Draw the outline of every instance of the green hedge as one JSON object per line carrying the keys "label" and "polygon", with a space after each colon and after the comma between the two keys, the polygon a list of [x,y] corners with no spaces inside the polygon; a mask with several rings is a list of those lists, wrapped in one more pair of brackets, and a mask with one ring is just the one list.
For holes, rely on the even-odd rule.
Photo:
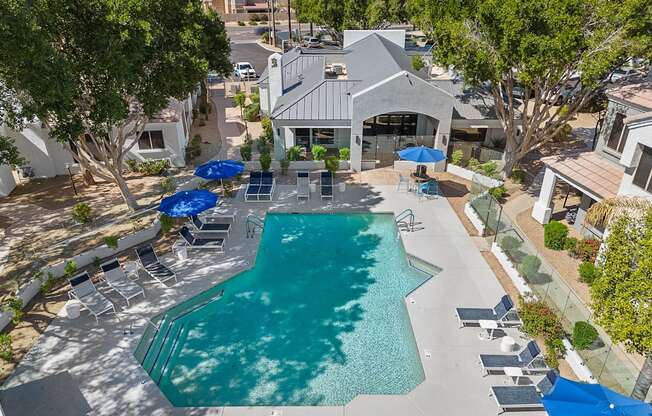
{"label": "green hedge", "polygon": [[545,247],[555,250],[562,250],[564,247],[565,241],[568,235],[568,227],[564,224],[557,221],[552,221],[544,226],[544,243]]}
{"label": "green hedge", "polygon": [[592,325],[587,322],[583,321],[579,321],[574,324],[572,339],[572,344],[576,349],[581,350],[587,349],[590,346],[598,339],[598,332]]}

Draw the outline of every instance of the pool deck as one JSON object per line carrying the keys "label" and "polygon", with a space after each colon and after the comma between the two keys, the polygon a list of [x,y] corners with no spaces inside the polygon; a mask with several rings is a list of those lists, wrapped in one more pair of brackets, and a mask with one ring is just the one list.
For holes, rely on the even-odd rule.
{"label": "pool deck", "polygon": [[[120,298],[109,292],[108,296],[117,306],[119,320],[109,315],[104,315],[99,324],[84,311],[79,319],[71,320],[62,315],[55,319],[4,385],[4,390],[22,385],[12,393],[30,401],[37,393],[47,415],[48,402],[53,406],[66,399],[59,388],[47,388],[46,377],[65,372],[71,381],[68,390],[79,402],[80,414],[85,414],[84,407],[88,404],[93,415],[269,415],[276,411],[283,415],[373,415],[377,416],[414,415],[493,415],[499,411],[493,398],[489,396],[490,386],[513,384],[507,376],[495,375],[483,377],[477,356],[482,353],[499,353],[499,339],[492,341],[478,339],[479,328],[459,328],[454,312],[455,306],[492,307],[505,292],[445,198],[418,200],[415,195],[396,191],[392,185],[375,186],[355,185],[335,194],[334,202],[320,200],[319,193],[312,193],[310,201],[297,202],[293,186],[278,186],[273,203],[244,202],[241,194],[227,203],[237,211],[236,223],[226,244],[226,253],[215,255],[193,252],[188,260],[181,262],[167,252],[161,259],[177,272],[180,282],[166,286],[154,282],[142,273],[138,282],[146,289],[146,300],[135,299],[130,307]],[[407,252],[441,268],[442,272],[408,296],[407,305],[425,373],[425,381],[405,396],[360,395],[343,407],[255,407],[173,408],[132,355],[149,318],[182,301],[250,267],[254,261],[260,237],[245,238],[245,217],[251,213],[262,217],[267,210],[278,212],[334,212],[343,211],[399,213],[408,207],[414,211],[418,223],[415,232],[401,232]],[[506,330],[521,346],[528,342],[515,330]],[[514,415],[546,415],[543,411],[507,413]],[[106,294],[106,287],[100,285],[99,289]],[[31,383],[42,378],[44,383]]]}

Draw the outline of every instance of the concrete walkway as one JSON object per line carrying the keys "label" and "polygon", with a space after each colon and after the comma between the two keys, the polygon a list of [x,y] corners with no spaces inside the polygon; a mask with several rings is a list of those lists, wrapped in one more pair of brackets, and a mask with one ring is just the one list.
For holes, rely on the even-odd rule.
{"label": "concrete walkway", "polygon": [[[478,339],[479,328],[459,328],[453,309],[458,306],[492,307],[504,291],[445,198],[419,201],[414,194],[399,193],[391,186],[348,186],[344,193],[336,192],[334,202],[324,202],[314,193],[310,201],[297,203],[293,186],[280,186],[272,203],[244,203],[242,193],[225,203],[237,213],[235,228],[227,242],[226,253],[218,256],[197,254],[183,263],[167,253],[162,259],[179,274],[179,282],[168,286],[155,283],[142,275],[138,282],[145,288],[147,298],[127,308],[121,299],[108,294],[119,308],[118,318],[104,317],[98,325],[86,313],[75,321],[62,316],[55,319],[5,384],[5,389],[67,371],[95,415],[270,415],[274,409],[284,415],[381,415],[490,415],[499,411],[493,398],[489,396],[490,386],[511,383],[505,376],[483,377],[478,361],[479,353],[499,353],[500,340],[482,341]],[[387,396],[360,395],[343,407],[271,407],[173,408],[132,355],[147,323],[146,319],[162,312],[171,306],[211,287],[250,267],[256,255],[259,239],[245,239],[244,220],[249,212],[263,217],[267,211],[284,212],[400,212],[407,208],[413,209],[419,223],[413,232],[400,232],[407,252],[443,269],[439,274],[410,295],[406,301],[425,374],[425,381],[407,395]],[[54,400],[58,390],[45,388],[38,400]],[[526,341],[514,330],[507,330],[522,346]],[[541,412],[527,412],[531,415],[545,414]]]}

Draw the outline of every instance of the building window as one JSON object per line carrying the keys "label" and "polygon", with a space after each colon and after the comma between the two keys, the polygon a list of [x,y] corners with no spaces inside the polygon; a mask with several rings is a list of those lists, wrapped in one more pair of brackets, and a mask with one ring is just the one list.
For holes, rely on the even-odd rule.
{"label": "building window", "polygon": [[333,145],[335,142],[335,132],[333,128],[317,128],[313,130],[313,143],[321,145]]}
{"label": "building window", "polygon": [[144,131],[141,135],[138,141],[138,146],[140,150],[160,149],[164,149],[165,147],[162,131],[158,130],[154,130],[152,131]]}
{"label": "building window", "polygon": [[641,157],[633,179],[633,183],[637,186],[648,191],[648,192],[652,192],[652,181],[650,178],[652,171],[652,148],[646,147],[648,146],[643,146]]}
{"label": "building window", "polygon": [[402,114],[387,114],[369,118],[363,122],[363,135],[366,136],[389,135],[416,135],[417,121],[417,114]]}
{"label": "building window", "polygon": [[612,126],[610,134],[607,141],[607,147],[619,153],[622,153],[627,139],[627,134],[623,134],[624,127],[624,123],[625,115],[621,113],[616,113]]}
{"label": "building window", "polygon": [[458,129],[453,129],[451,135],[454,140],[465,141],[480,142],[484,142],[486,137],[487,129],[485,128],[462,128]]}
{"label": "building window", "polygon": [[310,129],[308,128],[299,128],[295,129],[295,145],[300,146],[306,149],[310,149]]}

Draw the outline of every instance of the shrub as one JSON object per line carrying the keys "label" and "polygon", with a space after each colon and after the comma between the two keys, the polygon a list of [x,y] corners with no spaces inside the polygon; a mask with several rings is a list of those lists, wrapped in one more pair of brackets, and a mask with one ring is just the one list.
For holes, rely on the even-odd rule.
{"label": "shrub", "polygon": [[141,163],[139,167],[139,172],[144,175],[149,176],[161,175],[166,172],[166,170],[170,168],[170,161],[165,159],[153,159],[151,160],[146,160]]}
{"label": "shrub", "polygon": [[333,156],[330,156],[325,159],[325,168],[329,171],[334,174],[339,168],[339,161],[337,157]]}
{"label": "shrub", "polygon": [[127,159],[125,162],[130,172],[138,172],[139,170],[139,162],[135,159]]}
{"label": "shrub", "polygon": [[542,337],[546,339],[558,339],[564,336],[563,328],[559,319],[554,311],[545,303],[541,301],[531,301],[527,302],[522,300],[520,305],[519,314],[523,323],[522,330],[528,335],[532,337]]}
{"label": "shrub", "polygon": [[598,332],[592,325],[587,322],[583,321],[579,321],[574,324],[572,339],[572,344],[576,349],[581,350],[586,349],[598,339]]}
{"label": "shrub", "polygon": [[249,122],[255,122],[258,118],[260,112],[260,108],[259,104],[251,104],[247,106],[246,106],[244,110],[244,115],[245,119]]}
{"label": "shrub", "polygon": [[425,67],[425,63],[420,55],[413,55],[411,60],[412,66],[415,71],[419,71]]}
{"label": "shrub", "polygon": [[15,325],[19,323],[22,319],[24,315],[23,309],[23,302],[21,298],[15,297],[10,297],[5,300],[5,304],[3,309],[13,312],[12,323]]}
{"label": "shrub", "polygon": [[508,252],[514,250],[516,250],[521,247],[522,243],[522,241],[514,237],[510,236],[504,236],[500,242],[500,246],[504,251]]}
{"label": "shrub", "polygon": [[99,257],[95,256],[93,259],[93,266],[97,268],[99,268],[101,264],[101,259]]}
{"label": "shrub", "polygon": [[480,163],[477,159],[473,158],[470,158],[467,164],[467,168],[470,170],[474,171],[478,171],[479,169]]}
{"label": "shrub", "polygon": [[261,123],[263,130],[263,135],[268,142],[272,142],[273,140],[273,130],[271,121],[268,117],[264,117],[261,119]]}
{"label": "shrub", "polygon": [[252,149],[250,144],[243,144],[240,148],[240,152],[241,158],[245,161],[250,161],[252,156]]}
{"label": "shrub", "polygon": [[269,153],[265,153],[260,156],[260,160],[261,168],[264,171],[268,171],[270,168],[272,159],[270,154]]}
{"label": "shrub", "polygon": [[66,278],[70,278],[74,275],[77,270],[77,265],[75,261],[71,260],[65,264],[64,269],[64,277]]}
{"label": "shrub", "polygon": [[176,182],[174,178],[172,177],[166,177],[161,180],[159,184],[161,191],[162,194],[173,194],[176,189]]}
{"label": "shrub", "polygon": [[79,223],[84,224],[91,222],[92,218],[92,210],[89,204],[82,202],[75,204],[72,210],[71,215],[74,220]]}
{"label": "shrub", "polygon": [[464,154],[462,150],[460,149],[456,149],[458,150],[453,151],[451,158],[451,163],[458,166],[461,166]]}
{"label": "shrub", "polygon": [[596,259],[601,243],[599,240],[590,238],[582,239],[583,240],[578,241],[574,251],[574,257],[581,259],[583,261],[594,263]]}
{"label": "shrub", "polygon": [[504,185],[502,185],[495,187],[488,190],[489,194],[493,197],[498,200],[502,199],[507,193],[507,191]]}
{"label": "shrub", "polygon": [[544,360],[549,367],[556,369],[559,367],[559,359],[563,358],[565,354],[566,350],[561,338],[552,338],[550,339],[545,339],[546,352],[544,356]]}
{"label": "shrub", "polygon": [[597,270],[594,263],[583,261],[578,268],[578,272],[580,276],[580,280],[590,285],[591,285],[596,278],[598,274],[597,275]]}
{"label": "shrub", "polygon": [[311,149],[311,152],[313,160],[324,160],[327,151],[326,148],[320,145],[313,145]]}
{"label": "shrub", "polygon": [[257,14],[253,14],[251,15],[249,20],[252,22],[256,22],[260,21],[260,16]]}
{"label": "shrub", "polygon": [[268,18],[267,14],[263,14],[259,16],[260,20],[260,21],[265,22],[269,21],[268,20]]}
{"label": "shrub", "polygon": [[40,289],[41,293],[44,295],[48,294],[52,289],[54,287],[55,279],[54,275],[50,272],[48,272],[45,280],[42,280],[42,283]]}
{"label": "shrub", "polygon": [[294,146],[287,150],[287,159],[290,161],[296,161],[300,160],[301,156],[302,150],[300,146]]}
{"label": "shrub", "polygon": [[239,26],[245,26],[245,22],[239,20],[237,23]]}
{"label": "shrub", "polygon": [[523,184],[527,178],[527,174],[525,170],[519,169],[513,169],[512,172],[509,177],[514,182],[519,184]]}
{"label": "shrub", "polygon": [[577,244],[578,240],[576,238],[572,237],[567,237],[564,242],[564,245],[563,249],[569,252],[570,255],[570,253],[575,251]]}
{"label": "shrub", "polygon": [[117,249],[118,247],[118,236],[116,235],[111,235],[109,236],[105,236],[103,240],[107,247],[113,249]]}
{"label": "shrub", "polygon": [[186,148],[186,159],[190,161],[200,156],[201,154],[201,142],[202,136],[196,133],[190,141],[189,145]]}
{"label": "shrub", "polygon": [[12,361],[13,359],[12,337],[8,334],[0,334],[0,358],[6,361]]}
{"label": "shrub", "polygon": [[490,161],[479,165],[479,167],[478,168],[480,172],[486,176],[491,177],[495,176],[497,174],[498,168],[497,163],[494,161]]}
{"label": "shrub", "polygon": [[340,160],[344,160],[346,161],[350,159],[350,150],[348,147],[344,147],[339,149],[339,158]]}
{"label": "shrub", "polygon": [[256,146],[260,154],[268,154],[271,152],[271,148],[267,141],[264,137],[261,136],[260,138],[256,140]]}
{"label": "shrub", "polygon": [[266,43],[269,43],[270,41],[270,33],[268,32],[264,32],[261,36],[261,40]]}
{"label": "shrub", "polygon": [[288,170],[290,162],[289,160],[285,159],[284,159],[280,161],[280,163],[281,171],[282,175],[287,175]]}
{"label": "shrub", "polygon": [[541,260],[537,256],[531,255],[527,255],[522,261],[517,270],[526,278],[532,278],[537,275],[539,268],[541,265]]}
{"label": "shrub", "polygon": [[172,230],[174,223],[174,219],[166,214],[162,213],[159,215],[159,219],[161,227],[161,231],[163,234],[167,234]]}
{"label": "shrub", "polygon": [[552,221],[545,225],[544,226],[544,243],[545,247],[555,250],[561,250],[564,248],[564,244],[568,234],[568,227],[565,225],[557,221]]}

